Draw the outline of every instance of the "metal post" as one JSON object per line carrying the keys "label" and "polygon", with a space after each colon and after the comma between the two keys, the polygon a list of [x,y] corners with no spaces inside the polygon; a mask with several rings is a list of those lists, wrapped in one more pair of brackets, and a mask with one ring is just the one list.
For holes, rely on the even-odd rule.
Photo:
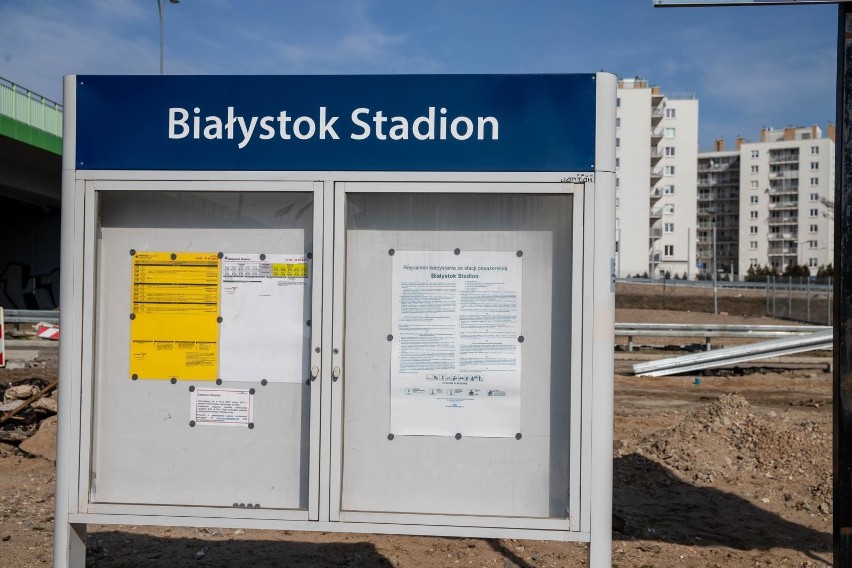
{"label": "metal post", "polygon": [[769,313],[769,304],[770,294],[769,296],[770,291],[769,282],[770,276],[766,274],[766,281],[765,294],[766,302],[765,313],[768,317]]}
{"label": "metal post", "polygon": [[811,302],[810,281],[810,277],[807,277],[806,286],[806,291],[807,313],[807,321],[810,322],[811,320]]}
{"label": "metal post", "polygon": [[164,16],[163,11],[162,0],[157,0],[159,17],[159,37],[160,43],[159,48],[159,69],[160,75],[164,75]]}
{"label": "metal post", "polygon": [[834,281],[839,294],[834,309],[835,332],[833,355],[833,492],[834,496],[833,537],[834,567],[852,568],[852,259],[848,258],[852,250],[852,232],[848,228],[852,218],[852,6],[842,1],[838,8],[837,107],[838,133],[835,172],[835,217],[839,230],[835,230]]}
{"label": "metal post", "polygon": [[718,315],[717,275],[716,242],[716,222],[714,216],[712,222],[713,223],[712,230],[712,245],[713,249],[712,253],[713,263],[713,280],[714,302],[714,315]]}
{"label": "metal post", "polygon": [[788,296],[787,315],[788,319],[792,317],[792,276],[788,276]]}

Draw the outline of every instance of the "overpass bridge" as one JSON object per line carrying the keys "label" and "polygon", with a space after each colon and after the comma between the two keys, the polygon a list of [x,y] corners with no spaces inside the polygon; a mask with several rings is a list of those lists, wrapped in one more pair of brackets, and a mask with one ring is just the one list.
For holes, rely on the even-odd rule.
{"label": "overpass bridge", "polygon": [[0,76],[0,307],[15,309],[52,309],[58,305],[59,268],[62,127],[62,106]]}

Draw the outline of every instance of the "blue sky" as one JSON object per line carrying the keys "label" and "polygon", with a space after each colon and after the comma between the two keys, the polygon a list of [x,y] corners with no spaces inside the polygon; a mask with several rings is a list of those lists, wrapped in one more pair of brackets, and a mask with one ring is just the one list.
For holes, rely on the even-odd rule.
{"label": "blue sky", "polygon": [[[701,149],[710,149],[713,139],[723,135],[731,145],[738,134],[755,141],[762,126],[821,125],[835,121],[835,92],[837,7],[829,5],[724,8],[654,9],[651,0],[418,0],[318,0],[307,2],[268,0],[183,0],[176,6],[165,2],[166,74],[290,74],[531,73],[612,71],[622,77],[642,76],[668,93],[694,93],[699,99]],[[66,74],[157,74],[159,69],[159,30],[156,0],[0,0],[0,76],[61,102],[61,77]]]}

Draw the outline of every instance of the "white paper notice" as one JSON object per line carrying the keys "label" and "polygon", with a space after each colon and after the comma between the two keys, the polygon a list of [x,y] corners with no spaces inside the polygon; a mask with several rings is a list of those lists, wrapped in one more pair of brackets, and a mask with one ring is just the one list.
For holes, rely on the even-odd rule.
{"label": "white paper notice", "polygon": [[306,328],[310,303],[309,260],[303,255],[267,254],[225,254],[221,260],[222,272],[220,309],[222,320],[220,327],[219,377],[224,381],[258,381],[303,383],[307,375],[308,350]]}
{"label": "white paper notice", "polygon": [[391,406],[391,432],[396,435],[420,435],[508,437],[520,432],[520,422],[522,257],[515,251],[463,251],[459,254],[442,251],[396,251],[393,257]]}
{"label": "white paper notice", "polygon": [[218,389],[196,388],[191,394],[191,425],[253,425],[252,395],[249,389]]}

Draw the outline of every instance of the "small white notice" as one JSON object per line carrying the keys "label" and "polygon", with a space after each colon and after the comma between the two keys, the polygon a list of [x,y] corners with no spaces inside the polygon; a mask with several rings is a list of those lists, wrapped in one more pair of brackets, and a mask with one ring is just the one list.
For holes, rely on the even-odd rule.
{"label": "small white notice", "polygon": [[219,376],[223,381],[257,381],[303,383],[307,374],[308,342],[306,327],[310,307],[309,260],[302,254],[238,254],[226,253],[221,260],[220,339]]}
{"label": "small white notice", "polygon": [[191,426],[200,425],[214,425],[253,426],[252,397],[252,389],[219,389],[197,388],[191,392]]}
{"label": "small white notice", "polygon": [[393,255],[391,394],[391,432],[395,435],[417,435],[501,437],[516,436],[520,428],[522,251],[398,251]]}

